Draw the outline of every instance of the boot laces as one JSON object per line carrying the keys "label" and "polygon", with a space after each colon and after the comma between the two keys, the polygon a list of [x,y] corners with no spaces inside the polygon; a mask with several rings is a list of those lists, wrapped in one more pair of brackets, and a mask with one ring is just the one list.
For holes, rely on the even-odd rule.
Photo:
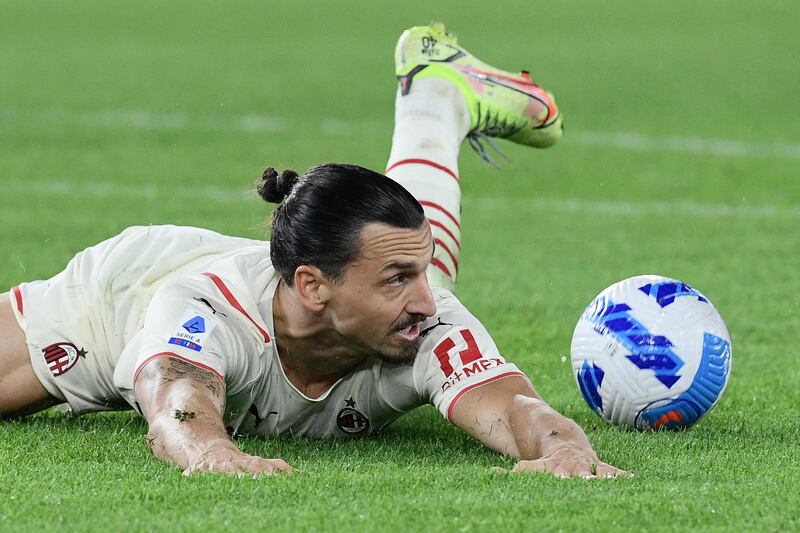
{"label": "boot laces", "polygon": [[468,133],[467,138],[472,149],[486,162],[498,168],[502,167],[490,156],[484,144],[488,144],[493,150],[497,154],[507,162],[511,160],[497,145],[493,139],[494,137],[505,138],[509,137],[519,131],[524,125],[516,124],[500,117],[500,113],[493,113],[489,112],[483,113],[479,102],[477,112],[478,116],[477,125],[473,130]]}

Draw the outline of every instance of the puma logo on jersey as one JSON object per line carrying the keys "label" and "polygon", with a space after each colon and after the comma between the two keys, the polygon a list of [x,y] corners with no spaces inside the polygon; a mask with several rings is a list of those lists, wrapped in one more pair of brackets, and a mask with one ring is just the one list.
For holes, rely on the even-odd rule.
{"label": "puma logo on jersey", "polygon": [[256,427],[260,426],[260,425],[265,419],[271,415],[276,415],[279,413],[276,411],[270,411],[263,417],[261,417],[257,407],[255,404],[251,404],[250,408],[249,408],[248,412],[253,415],[255,420],[254,422]]}
{"label": "puma logo on jersey", "polygon": [[200,297],[194,297],[193,299],[204,304],[205,305],[211,310],[213,315],[219,314],[222,316],[228,317],[225,313],[219,312],[204,298]]}
{"label": "puma logo on jersey", "polygon": [[440,317],[436,317],[437,319],[437,323],[424,329],[421,331],[419,336],[422,337],[426,336],[430,332],[437,327],[442,326],[452,326],[453,324],[442,322]]}

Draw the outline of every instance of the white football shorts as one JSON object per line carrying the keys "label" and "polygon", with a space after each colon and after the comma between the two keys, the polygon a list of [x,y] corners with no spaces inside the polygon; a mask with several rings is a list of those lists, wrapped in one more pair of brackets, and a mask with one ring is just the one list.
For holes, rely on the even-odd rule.
{"label": "white football shorts", "polygon": [[98,310],[98,297],[89,278],[94,270],[93,264],[112,243],[113,238],[76,255],[63,271],[49,279],[23,283],[12,289],[11,304],[18,322],[25,334],[33,371],[46,390],[59,401],[68,403],[71,411],[76,414],[88,411],[119,409],[128,407],[113,384],[113,364],[107,350],[107,343],[98,340],[97,333],[91,325],[98,323],[93,319]]}
{"label": "white football shorts", "polygon": [[170,226],[140,226],[126,229],[122,233],[80,252],[69,262],[64,271],[47,280],[27,282],[13,288],[11,302],[16,317],[25,334],[33,369],[37,377],[50,394],[62,402],[67,402],[75,414],[91,411],[131,408],[114,384],[113,377],[118,358],[126,345],[142,327],[146,310],[156,290],[169,279],[199,268],[212,258],[235,252],[243,247],[263,242],[226,236],[199,228]]}

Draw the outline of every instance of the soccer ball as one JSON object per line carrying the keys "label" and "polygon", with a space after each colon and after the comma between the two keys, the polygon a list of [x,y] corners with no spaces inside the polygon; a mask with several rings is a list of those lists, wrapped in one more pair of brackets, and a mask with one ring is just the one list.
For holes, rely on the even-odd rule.
{"label": "soccer ball", "polygon": [[579,388],[586,402],[597,414],[610,423],[640,429],[675,429],[689,427],[711,410],[725,390],[731,370],[732,354],[729,333],[719,313],[703,294],[681,281],[654,275],[644,275],[626,279],[612,285],[600,293],[586,309],[576,325],[571,344],[571,363]]}

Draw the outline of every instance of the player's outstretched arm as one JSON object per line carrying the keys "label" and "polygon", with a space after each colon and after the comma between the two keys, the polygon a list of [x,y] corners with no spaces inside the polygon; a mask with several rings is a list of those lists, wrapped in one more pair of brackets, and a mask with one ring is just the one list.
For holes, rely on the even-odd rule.
{"label": "player's outstretched arm", "polygon": [[225,394],[223,381],[213,373],[176,358],[165,356],[150,361],[140,372],[134,385],[135,394],[141,410],[149,425],[147,437],[148,445],[155,456],[169,463],[179,466],[187,475],[197,472],[220,472],[230,474],[258,475],[280,473],[290,473],[294,470],[281,459],[267,459],[243,453],[228,436],[223,421]]}
{"label": "player's outstretched arm", "polygon": [[478,387],[465,394],[455,405],[450,417],[453,423],[492,449],[520,460],[511,472],[548,472],[561,477],[579,476],[588,478],[597,477],[612,477],[631,474],[599,460],[583,430],[573,421],[556,412],[540,398],[528,380],[520,376],[513,376]]}

